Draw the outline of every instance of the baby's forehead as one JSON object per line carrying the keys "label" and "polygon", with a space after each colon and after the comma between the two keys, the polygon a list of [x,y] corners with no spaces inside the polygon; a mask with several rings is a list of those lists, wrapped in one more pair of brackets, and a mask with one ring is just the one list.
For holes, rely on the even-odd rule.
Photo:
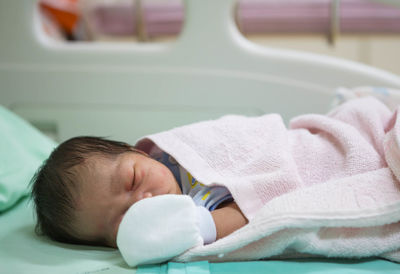
{"label": "baby's forehead", "polygon": [[[129,159],[129,155],[139,155],[144,157],[149,158],[149,156],[136,151],[128,151],[123,153],[117,154],[95,153],[88,155],[86,159],[77,168],[78,172],[82,174],[87,180],[88,177],[107,176],[112,176],[117,170],[117,166],[122,164]],[[136,157],[135,162],[141,161],[144,158],[140,157]]]}
{"label": "baby's forehead", "polygon": [[114,179],[115,175],[115,163],[118,159],[103,156],[99,155],[92,155],[87,157],[83,162],[73,167],[72,171],[75,175],[77,186],[76,190],[78,195],[77,197],[78,199],[87,197],[95,194],[93,190],[97,190],[95,191],[98,192],[102,190]]}
{"label": "baby's forehead", "polygon": [[114,166],[117,161],[118,163],[118,155],[112,156],[103,154],[99,154],[98,153],[91,155],[87,158],[85,160],[82,164],[81,168],[85,170],[90,174],[96,173],[109,170],[112,166]]}
{"label": "baby's forehead", "polygon": [[102,153],[103,152],[99,152],[97,153],[92,153],[87,156],[83,163],[84,166],[91,167],[105,165],[107,165],[113,162],[117,161],[119,155],[122,155],[120,154],[115,154],[117,155]]}
{"label": "baby's forehead", "polygon": [[74,166],[71,171],[75,176],[80,185],[85,184],[86,186],[88,181],[90,182],[92,178],[94,179],[100,176],[104,176],[106,173],[111,172],[112,163],[117,160],[114,158],[108,157],[98,154],[93,154],[87,156],[82,162]]}

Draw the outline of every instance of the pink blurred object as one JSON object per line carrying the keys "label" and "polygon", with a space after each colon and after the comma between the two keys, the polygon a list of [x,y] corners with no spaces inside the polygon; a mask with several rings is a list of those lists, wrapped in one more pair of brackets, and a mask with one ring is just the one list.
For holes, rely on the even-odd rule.
{"label": "pink blurred object", "polygon": [[112,35],[132,35],[136,33],[136,20],[134,16],[134,6],[131,2],[131,4],[103,5],[100,5],[95,8],[93,12],[93,23],[97,31],[103,34]]}
{"label": "pink blurred object", "polygon": [[[331,9],[331,0],[306,0],[302,1],[290,0],[277,1],[273,0],[242,0],[238,2],[237,19],[241,31],[246,34],[263,33],[326,33],[330,31]],[[359,0],[343,0],[340,2],[339,19],[341,33],[400,33],[400,9],[382,4]],[[182,27],[184,19],[184,5],[182,1],[169,1],[156,4],[143,1],[143,17],[146,34],[150,37],[165,35],[174,35],[179,33]],[[112,5],[108,4],[98,5],[94,11],[94,19],[96,27],[100,33],[111,35],[131,35],[137,32],[137,21],[135,7],[133,2]]]}
{"label": "pink blurred object", "polygon": [[[122,3],[111,5],[107,4],[99,5],[94,9],[92,16],[96,30],[102,34],[111,35],[134,35],[137,31],[137,23],[136,8],[132,2],[130,3]],[[183,5],[175,1],[160,4],[144,3],[143,8],[143,18],[146,32],[149,37],[164,35],[173,35],[179,33],[182,26],[184,14],[183,11]]]}
{"label": "pink blurred object", "polygon": [[[245,33],[285,33],[296,32],[314,33],[316,32],[325,33],[330,30],[331,10],[331,0],[310,0],[302,1],[286,0],[278,1],[240,0],[238,6],[238,20],[241,30]],[[343,33],[369,33],[373,32],[382,33],[400,33],[400,9],[395,8],[387,5],[377,3],[373,3],[363,0],[341,0],[339,14],[340,30]]]}
{"label": "pink blurred object", "polygon": [[183,24],[184,18],[184,13],[183,4],[178,1],[173,2],[168,2],[161,4],[153,4],[149,3],[144,5],[144,19],[146,27],[147,32],[150,37],[154,36],[179,34],[181,30]]}

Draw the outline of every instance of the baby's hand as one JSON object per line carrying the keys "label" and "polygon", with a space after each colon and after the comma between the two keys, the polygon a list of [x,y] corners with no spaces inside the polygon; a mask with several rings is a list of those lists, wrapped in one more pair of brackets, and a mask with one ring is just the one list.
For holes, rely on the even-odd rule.
{"label": "baby's hand", "polygon": [[142,264],[158,263],[166,261],[174,257],[195,246],[204,244],[200,233],[198,217],[198,211],[193,201],[189,196],[181,195],[161,195],[152,198],[144,199],[132,205],[123,218],[119,227],[117,235],[117,245],[121,253],[127,264],[133,267]]}

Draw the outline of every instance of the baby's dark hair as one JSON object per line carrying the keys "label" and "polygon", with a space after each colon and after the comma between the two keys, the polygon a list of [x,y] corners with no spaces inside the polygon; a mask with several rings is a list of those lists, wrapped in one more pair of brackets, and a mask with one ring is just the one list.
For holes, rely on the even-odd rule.
{"label": "baby's dark hair", "polygon": [[73,219],[73,212],[75,207],[73,191],[77,191],[78,185],[78,178],[75,167],[84,163],[89,157],[97,155],[109,158],[113,158],[125,152],[134,152],[143,153],[127,143],[109,140],[100,137],[84,136],[78,136],[70,139],[60,144],[43,163],[31,180],[32,196],[35,206],[37,221],[35,230],[37,234],[47,236],[54,240],[62,242],[77,244],[99,244],[80,239],[73,233],[72,223]]}

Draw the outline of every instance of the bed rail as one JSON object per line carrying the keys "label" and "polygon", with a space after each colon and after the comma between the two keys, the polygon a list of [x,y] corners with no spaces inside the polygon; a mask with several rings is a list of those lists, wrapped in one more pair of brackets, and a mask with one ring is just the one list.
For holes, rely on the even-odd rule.
{"label": "bed rail", "polygon": [[214,118],[229,113],[256,115],[268,112],[280,112],[286,120],[295,115],[307,112],[325,112],[329,106],[335,87],[342,86],[372,85],[400,88],[400,78],[388,72],[350,61],[309,53],[258,46],[247,40],[238,30],[234,21],[235,0],[185,0],[185,19],[183,31],[174,43],[100,43],[80,42],[72,43],[52,41],[43,33],[38,17],[37,0],[0,0],[0,102],[60,141],[75,135],[88,134],[107,136],[132,142],[140,136],[198,120]]}

